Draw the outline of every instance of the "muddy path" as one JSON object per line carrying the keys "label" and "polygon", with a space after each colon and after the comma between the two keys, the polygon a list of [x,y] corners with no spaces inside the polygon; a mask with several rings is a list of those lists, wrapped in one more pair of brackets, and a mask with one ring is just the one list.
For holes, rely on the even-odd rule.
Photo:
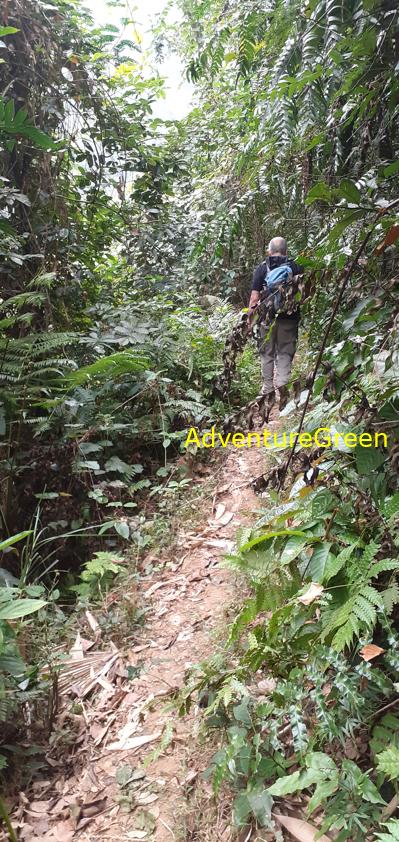
{"label": "muddy path", "polygon": [[[206,768],[210,756],[198,736],[200,717],[196,709],[180,719],[173,709],[172,699],[183,686],[187,670],[210,656],[216,649],[228,622],[229,609],[239,596],[234,574],[221,565],[224,555],[234,549],[237,527],[251,523],[261,503],[249,486],[250,479],[263,471],[264,450],[229,448],[211,464],[214,483],[212,493],[200,499],[201,514],[192,530],[186,521],[176,536],[174,556],[166,567],[157,569],[143,581],[140,598],[147,610],[145,624],[130,649],[117,650],[112,668],[103,673],[95,697],[89,697],[76,709],[83,737],[71,763],[56,771],[56,780],[36,782],[35,800],[20,804],[19,814],[19,839],[65,842],[139,839],[160,842],[192,839],[187,816],[187,797],[196,780]],[[112,682],[112,669],[120,672]]]}

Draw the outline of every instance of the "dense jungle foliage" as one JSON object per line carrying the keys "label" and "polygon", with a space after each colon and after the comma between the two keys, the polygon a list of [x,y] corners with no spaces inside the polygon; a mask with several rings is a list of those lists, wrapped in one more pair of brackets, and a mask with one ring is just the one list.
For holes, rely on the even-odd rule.
{"label": "dense jungle foliage", "polygon": [[[398,602],[399,495],[398,214],[399,12],[391,0],[273,0],[269,3],[180,0],[181,22],[173,28],[162,15],[154,32],[154,73],[142,72],[140,42],[128,15],[121,26],[97,27],[78,0],[9,0],[0,13],[0,271],[2,286],[0,337],[1,528],[0,605],[0,712],[6,743],[0,762],[11,767],[25,733],[24,711],[55,689],[57,671],[39,671],[62,627],[71,620],[74,601],[86,606],[102,594],[121,567],[121,552],[137,559],[162,540],[171,513],[191,481],[183,444],[189,426],[205,426],[256,397],[260,377],[250,345],[243,350],[227,401],[214,386],[223,370],[222,350],[239,308],[246,305],[253,266],[263,258],[269,237],[281,232],[314,281],[315,292],[302,314],[300,366],[307,387],[283,412],[285,429],[387,432],[387,447],[326,447],[317,452],[275,453],[276,471],[267,470],[259,522],[238,536],[237,552],[228,562],[248,580],[248,596],[233,623],[225,653],[203,665],[185,692],[184,711],[197,690],[208,698],[207,722],[224,735],[211,769],[215,793],[227,784],[234,793],[234,822],[273,827],[280,798],[303,792],[307,813],[337,840],[398,840],[399,722],[397,714],[399,651]],[[170,48],[179,51],[194,89],[195,103],[185,121],[161,121],[152,110],[163,89],[161,55]],[[38,725],[50,730],[54,713],[50,706]]]}

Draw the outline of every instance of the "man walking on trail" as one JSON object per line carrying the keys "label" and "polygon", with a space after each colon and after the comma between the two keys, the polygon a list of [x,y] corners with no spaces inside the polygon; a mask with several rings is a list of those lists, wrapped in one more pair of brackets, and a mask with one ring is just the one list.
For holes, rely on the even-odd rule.
{"label": "man walking on trail", "polygon": [[[269,413],[275,402],[274,375],[279,394],[279,407],[280,411],[286,406],[288,399],[288,393],[287,384],[289,380],[298,337],[299,308],[294,314],[278,314],[272,327],[260,324],[259,335],[259,348],[263,383],[262,388],[262,395],[266,397],[266,406]],[[287,241],[281,237],[275,237],[270,242],[268,248],[268,258],[254,270],[252,289],[249,303],[248,322],[251,328],[255,308],[261,296],[262,291],[267,290],[267,277],[269,273],[279,267],[286,266],[293,277],[303,273],[301,267],[293,261],[287,258]]]}

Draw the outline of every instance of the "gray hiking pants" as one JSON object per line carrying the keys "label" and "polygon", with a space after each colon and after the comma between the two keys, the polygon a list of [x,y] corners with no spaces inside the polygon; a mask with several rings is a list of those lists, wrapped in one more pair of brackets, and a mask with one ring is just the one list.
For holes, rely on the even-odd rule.
{"label": "gray hiking pants", "polygon": [[[274,391],[274,373],[277,388],[286,385],[290,377],[293,359],[296,349],[298,333],[298,320],[279,317],[275,322],[270,332],[270,327],[260,327],[260,337],[259,350],[261,358],[261,365],[263,384],[261,393],[266,394]],[[270,335],[267,341],[269,331]]]}

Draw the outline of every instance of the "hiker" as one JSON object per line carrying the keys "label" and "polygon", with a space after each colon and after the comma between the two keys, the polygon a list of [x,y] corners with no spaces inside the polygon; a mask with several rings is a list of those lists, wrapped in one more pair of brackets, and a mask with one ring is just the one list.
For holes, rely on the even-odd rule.
{"label": "hiker", "polygon": [[[277,388],[279,392],[279,407],[280,411],[285,407],[288,401],[288,393],[287,384],[290,377],[293,359],[296,349],[298,333],[299,309],[291,315],[285,314],[277,315],[270,333],[270,326],[259,325],[259,350],[261,358],[262,384],[262,396],[266,396],[266,406],[269,413],[276,400],[274,385],[274,374]],[[274,283],[282,282],[303,273],[301,267],[293,261],[287,258],[287,241],[281,237],[274,237],[270,242],[268,248],[268,258],[255,269],[253,277],[252,289],[249,303],[248,324],[251,329],[254,311],[263,290],[272,288]],[[266,335],[270,334],[269,339],[265,340]]]}

